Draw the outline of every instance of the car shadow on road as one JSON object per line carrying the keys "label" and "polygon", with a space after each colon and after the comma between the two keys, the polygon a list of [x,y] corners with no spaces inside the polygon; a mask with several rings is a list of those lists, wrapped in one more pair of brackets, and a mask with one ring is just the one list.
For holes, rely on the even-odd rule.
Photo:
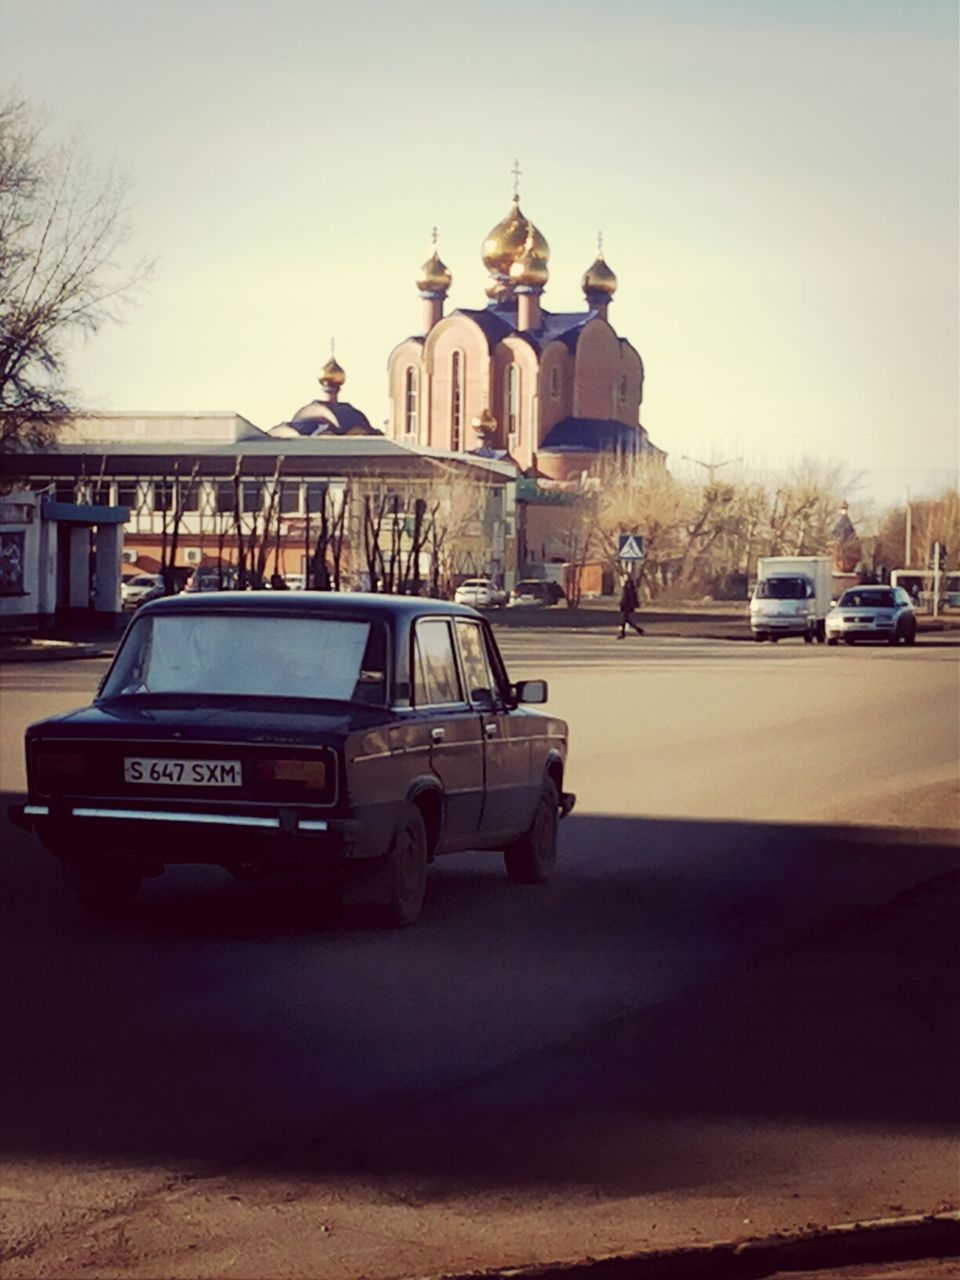
{"label": "car shadow on road", "polygon": [[583,815],[565,822],[561,868],[548,886],[520,888],[507,883],[496,855],[473,854],[441,861],[431,878],[427,911],[416,928],[392,933],[326,920],[309,893],[235,884],[213,873],[184,872],[149,885],[127,921],[110,929],[87,922],[59,882],[56,865],[13,829],[0,873],[7,995],[2,1062],[5,1147],[9,1156],[163,1163],[207,1169],[267,1169],[294,1177],[414,1179],[425,1198],[442,1198],[451,1188],[585,1184],[619,1192],[697,1185],[717,1172],[703,1134],[749,1123],[775,1130],[822,1125],[937,1133],[957,1114],[954,950],[957,850],[938,833]]}

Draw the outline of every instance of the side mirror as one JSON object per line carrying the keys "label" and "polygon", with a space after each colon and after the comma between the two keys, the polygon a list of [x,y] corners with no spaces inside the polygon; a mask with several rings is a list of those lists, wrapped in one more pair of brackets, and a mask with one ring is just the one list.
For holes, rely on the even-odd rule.
{"label": "side mirror", "polygon": [[546,704],[548,692],[547,681],[535,679],[517,682],[513,687],[514,695],[518,703],[535,704]]}

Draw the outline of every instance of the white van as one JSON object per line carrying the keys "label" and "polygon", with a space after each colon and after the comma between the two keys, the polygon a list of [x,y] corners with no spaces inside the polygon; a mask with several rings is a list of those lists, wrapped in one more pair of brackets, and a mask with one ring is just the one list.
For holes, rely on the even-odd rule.
{"label": "white van", "polygon": [[756,641],[770,640],[774,643],[782,637],[799,636],[807,643],[826,641],[825,619],[830,607],[833,585],[833,564],[830,556],[785,556],[781,557],[763,557],[758,560],[758,578],[750,604],[751,631]]}

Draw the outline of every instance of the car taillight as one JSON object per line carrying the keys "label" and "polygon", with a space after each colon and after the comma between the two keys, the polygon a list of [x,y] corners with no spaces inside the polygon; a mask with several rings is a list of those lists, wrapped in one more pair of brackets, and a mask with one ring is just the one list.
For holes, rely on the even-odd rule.
{"label": "car taillight", "polygon": [[254,779],[257,784],[272,788],[278,787],[287,790],[324,792],[327,788],[328,776],[327,765],[323,760],[286,758],[279,757],[261,759],[256,762],[253,769]]}
{"label": "car taillight", "polygon": [[77,751],[44,749],[38,752],[36,758],[36,782],[42,790],[51,790],[79,780],[83,776],[85,768],[85,758],[83,752]]}

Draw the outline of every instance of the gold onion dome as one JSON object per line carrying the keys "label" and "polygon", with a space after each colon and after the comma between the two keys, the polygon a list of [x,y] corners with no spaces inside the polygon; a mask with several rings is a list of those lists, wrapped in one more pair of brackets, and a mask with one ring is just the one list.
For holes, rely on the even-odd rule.
{"label": "gold onion dome", "polygon": [[525,251],[529,238],[536,254],[545,264],[549,258],[549,246],[544,236],[526,217],[520,209],[518,196],[514,196],[512,206],[507,215],[489,232],[482,245],[482,256],[484,264],[490,273],[504,277],[509,275],[511,267]]}
{"label": "gold onion dome", "polygon": [[417,279],[417,288],[423,292],[446,292],[449,288],[452,281],[452,276],[449,270],[439,257],[438,252],[434,249],[432,256],[423,264]]}
{"label": "gold onion dome", "polygon": [[522,254],[511,266],[509,272],[510,282],[512,286],[542,289],[550,278],[546,259],[537,252],[534,237],[535,228],[531,228]]}
{"label": "gold onion dome", "polygon": [[618,284],[616,275],[606,263],[601,253],[585,273],[582,279],[582,290],[587,294],[593,293],[604,294],[610,297],[615,293]]}
{"label": "gold onion dome", "polygon": [[332,354],[323,367],[319,379],[320,383],[325,387],[340,387],[344,384],[346,376],[344,371]]}
{"label": "gold onion dome", "polygon": [[482,245],[482,256],[484,264],[491,273],[506,276],[511,266],[523,249],[529,229],[529,225],[519,206],[519,198],[515,196],[509,213],[489,232]]}

